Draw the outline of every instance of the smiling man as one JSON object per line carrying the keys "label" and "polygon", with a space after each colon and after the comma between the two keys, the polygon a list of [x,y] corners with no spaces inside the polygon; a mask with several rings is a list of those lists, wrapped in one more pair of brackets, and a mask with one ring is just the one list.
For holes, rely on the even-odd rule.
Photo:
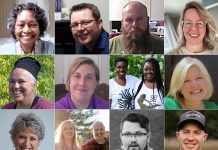
{"label": "smiling man", "polygon": [[109,35],[103,28],[102,21],[99,10],[98,9],[95,5],[87,3],[80,3],[82,4],[74,5],[70,10],[70,26],[73,36],[81,45],[79,54],[109,54]]}
{"label": "smiling man", "polygon": [[179,142],[180,146],[180,150],[201,150],[202,148],[203,143],[205,142],[208,136],[206,131],[205,124],[205,116],[199,112],[197,111],[187,111],[180,116],[180,120],[178,126],[177,133],[176,131],[176,136]]}
{"label": "smiling man", "polygon": [[83,145],[82,146],[82,150],[109,150],[109,142],[105,137],[105,127],[103,123],[99,121],[94,121],[92,124],[91,128],[93,136],[93,137],[90,141]]}
{"label": "smiling man", "polygon": [[141,114],[131,113],[122,119],[120,126],[120,136],[122,144],[121,149],[122,150],[151,150],[153,149],[149,147],[149,142],[151,137],[149,119],[145,116]]}

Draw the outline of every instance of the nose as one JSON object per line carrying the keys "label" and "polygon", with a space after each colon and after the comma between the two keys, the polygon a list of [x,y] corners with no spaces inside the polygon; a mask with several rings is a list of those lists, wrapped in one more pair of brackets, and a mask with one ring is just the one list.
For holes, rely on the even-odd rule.
{"label": "nose", "polygon": [[197,28],[196,23],[192,23],[191,30],[197,30]]}
{"label": "nose", "polygon": [[19,83],[18,82],[14,82],[13,87],[15,88],[19,88]]}
{"label": "nose", "polygon": [[28,25],[25,25],[23,29],[23,32],[28,33],[30,32],[30,29]]}
{"label": "nose", "polygon": [[191,141],[192,140],[194,140],[194,136],[191,132],[191,134],[189,134],[187,139]]}
{"label": "nose", "polygon": [[84,29],[81,23],[79,23],[77,29],[77,31],[83,31]]}
{"label": "nose", "polygon": [[136,28],[137,26],[137,21],[135,19],[132,24],[132,28]]}
{"label": "nose", "polygon": [[135,142],[136,140],[136,139],[135,135],[132,135],[130,140],[131,142]]}
{"label": "nose", "polygon": [[85,77],[81,77],[79,80],[79,84],[80,86],[84,86],[86,82],[86,78]]}
{"label": "nose", "polygon": [[30,147],[31,143],[30,139],[28,137],[26,140],[25,138],[25,143],[24,143],[26,148]]}

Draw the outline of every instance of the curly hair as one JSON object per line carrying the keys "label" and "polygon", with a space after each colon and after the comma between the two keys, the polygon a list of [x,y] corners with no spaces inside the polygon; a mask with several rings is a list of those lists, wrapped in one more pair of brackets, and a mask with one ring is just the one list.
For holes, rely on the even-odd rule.
{"label": "curly hair", "polygon": [[12,36],[16,41],[15,30],[15,26],[18,14],[19,14],[24,10],[28,10],[32,12],[36,19],[38,23],[40,32],[39,37],[41,37],[43,36],[48,24],[48,23],[47,19],[45,15],[45,11],[37,5],[33,3],[28,3],[26,4],[19,4],[15,6],[15,7],[10,14],[8,20],[7,24],[7,28],[12,35]]}
{"label": "curly hair", "polygon": [[15,120],[12,124],[11,126],[11,130],[9,132],[11,136],[12,141],[13,140],[17,134],[27,129],[29,129],[35,134],[38,136],[39,140],[42,140],[44,138],[45,134],[45,127],[43,122],[38,116],[33,113],[22,113],[18,115]]}
{"label": "curly hair", "polygon": [[199,3],[194,1],[188,2],[185,6],[184,10],[181,12],[179,24],[177,29],[179,34],[178,46],[177,49],[185,45],[185,39],[182,28],[182,24],[181,23],[184,19],[185,12],[189,9],[196,9],[196,10],[201,18],[203,20],[207,22],[206,27],[206,33],[203,41],[206,48],[210,50],[213,50],[216,44],[216,29],[217,31],[216,25],[213,19],[209,14],[207,10]]}

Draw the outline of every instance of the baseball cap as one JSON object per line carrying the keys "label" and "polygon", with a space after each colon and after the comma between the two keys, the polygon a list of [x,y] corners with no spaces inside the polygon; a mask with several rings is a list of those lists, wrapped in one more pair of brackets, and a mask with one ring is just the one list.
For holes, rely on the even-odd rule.
{"label": "baseball cap", "polygon": [[177,131],[179,131],[184,124],[188,122],[195,122],[199,124],[202,129],[206,132],[205,123],[205,116],[201,113],[197,111],[191,110],[192,111],[188,111],[184,113],[180,116],[180,120],[178,124],[178,128]]}

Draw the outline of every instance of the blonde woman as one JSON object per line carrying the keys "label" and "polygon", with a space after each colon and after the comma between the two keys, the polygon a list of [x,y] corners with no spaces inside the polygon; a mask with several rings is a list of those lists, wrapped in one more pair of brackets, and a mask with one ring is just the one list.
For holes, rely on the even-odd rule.
{"label": "blonde woman", "polygon": [[213,102],[209,102],[208,99],[210,99],[212,95],[213,91],[213,87],[211,79],[209,74],[206,68],[203,63],[199,60],[195,58],[188,57],[184,57],[184,58],[180,60],[178,64],[176,65],[171,78],[170,87],[167,97],[164,98],[165,108],[166,109],[218,109],[218,106]]}
{"label": "blonde woman", "polygon": [[61,123],[58,127],[55,132],[55,150],[80,150],[80,149],[77,138],[77,134],[75,126],[73,122],[73,120],[66,120],[62,122]]}
{"label": "blonde woman", "polygon": [[192,2],[187,3],[185,7],[180,16],[180,19],[178,27],[179,40],[178,41],[178,47],[174,50],[166,54],[173,55],[209,55],[218,54],[218,49],[216,39],[216,33],[217,29],[214,21],[207,11],[200,3],[194,1],[190,1]]}

